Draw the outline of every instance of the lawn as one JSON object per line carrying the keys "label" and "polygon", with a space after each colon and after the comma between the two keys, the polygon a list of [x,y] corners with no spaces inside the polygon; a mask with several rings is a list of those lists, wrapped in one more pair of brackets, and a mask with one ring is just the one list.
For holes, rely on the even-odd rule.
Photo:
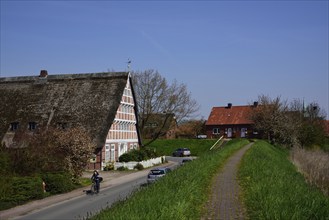
{"label": "lawn", "polygon": [[[156,150],[159,155],[162,155],[171,156],[173,152],[174,151],[178,148],[189,148],[191,152],[192,156],[199,156],[207,152],[209,152],[209,150],[213,144],[218,140],[214,139],[169,139],[171,140],[163,139],[158,139],[150,144],[148,147],[153,148]],[[146,140],[145,143],[147,142]]]}

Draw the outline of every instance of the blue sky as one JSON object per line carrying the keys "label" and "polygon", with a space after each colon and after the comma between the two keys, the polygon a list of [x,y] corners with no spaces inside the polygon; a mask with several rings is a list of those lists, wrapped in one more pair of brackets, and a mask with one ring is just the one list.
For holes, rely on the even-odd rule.
{"label": "blue sky", "polygon": [[214,106],[224,106],[229,102],[235,105],[245,105],[252,102],[263,94],[274,98],[278,96],[289,101],[296,99],[304,99],[306,104],[315,101],[328,113],[329,112],[328,91],[328,1],[160,1],[28,1],[0,0],[1,6],[0,76],[5,77],[27,75],[38,75],[41,69],[47,69],[49,74],[80,73],[127,70],[127,60],[132,59],[131,70],[136,71],[155,69],[170,82],[176,79],[180,83],[186,84],[193,97],[201,106],[199,114],[206,119]]}

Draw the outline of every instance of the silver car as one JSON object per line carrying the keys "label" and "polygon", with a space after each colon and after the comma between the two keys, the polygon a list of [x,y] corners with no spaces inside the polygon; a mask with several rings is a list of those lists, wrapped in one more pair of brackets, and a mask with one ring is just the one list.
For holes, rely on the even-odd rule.
{"label": "silver car", "polygon": [[154,169],[150,170],[150,171],[147,177],[147,182],[150,183],[151,183],[166,175],[167,173],[171,171],[171,169],[169,168],[158,168]]}

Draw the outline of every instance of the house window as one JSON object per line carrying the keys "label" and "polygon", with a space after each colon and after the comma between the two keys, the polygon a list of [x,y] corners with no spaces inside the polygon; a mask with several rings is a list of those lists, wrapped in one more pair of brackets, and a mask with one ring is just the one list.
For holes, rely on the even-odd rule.
{"label": "house window", "polygon": [[213,128],[213,134],[219,134],[220,133],[220,129],[218,128]]}
{"label": "house window", "polygon": [[111,144],[111,149],[110,150],[111,152],[110,161],[114,162],[115,160],[115,144]]}
{"label": "house window", "polygon": [[30,131],[34,131],[36,129],[37,125],[37,123],[35,122],[30,122],[29,121],[28,128]]}
{"label": "house window", "polygon": [[19,122],[12,122],[10,125],[10,131],[16,131],[17,130],[19,126]]}

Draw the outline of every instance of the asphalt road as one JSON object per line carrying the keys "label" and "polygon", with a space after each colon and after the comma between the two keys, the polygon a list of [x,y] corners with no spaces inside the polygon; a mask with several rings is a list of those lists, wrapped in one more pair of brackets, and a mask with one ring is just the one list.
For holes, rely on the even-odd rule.
{"label": "asphalt road", "polygon": [[141,185],[146,183],[146,176],[142,176],[132,181],[125,182],[119,185],[104,189],[101,190],[99,194],[89,195],[80,196],[80,197],[55,204],[48,207],[31,213],[22,217],[16,218],[17,219],[33,220],[40,219],[44,220],[47,219],[83,219],[94,214],[107,207],[112,205],[115,202],[124,199],[136,189],[140,187]]}
{"label": "asphalt road", "polygon": [[[114,203],[118,201],[123,200],[129,196],[133,191],[139,188],[147,183],[147,175],[148,171],[143,171],[136,173],[133,177],[127,178],[119,184],[111,186],[106,188],[101,188],[100,194],[78,196],[75,198],[67,200],[48,206],[44,208],[38,209],[23,216],[17,217],[13,219],[31,220],[35,220],[40,219],[44,220],[71,219],[84,219],[89,216],[91,216],[99,212],[103,209],[110,206]],[[181,162],[183,158],[178,158],[168,157],[167,160],[172,161],[170,168],[174,169],[178,167]]]}

